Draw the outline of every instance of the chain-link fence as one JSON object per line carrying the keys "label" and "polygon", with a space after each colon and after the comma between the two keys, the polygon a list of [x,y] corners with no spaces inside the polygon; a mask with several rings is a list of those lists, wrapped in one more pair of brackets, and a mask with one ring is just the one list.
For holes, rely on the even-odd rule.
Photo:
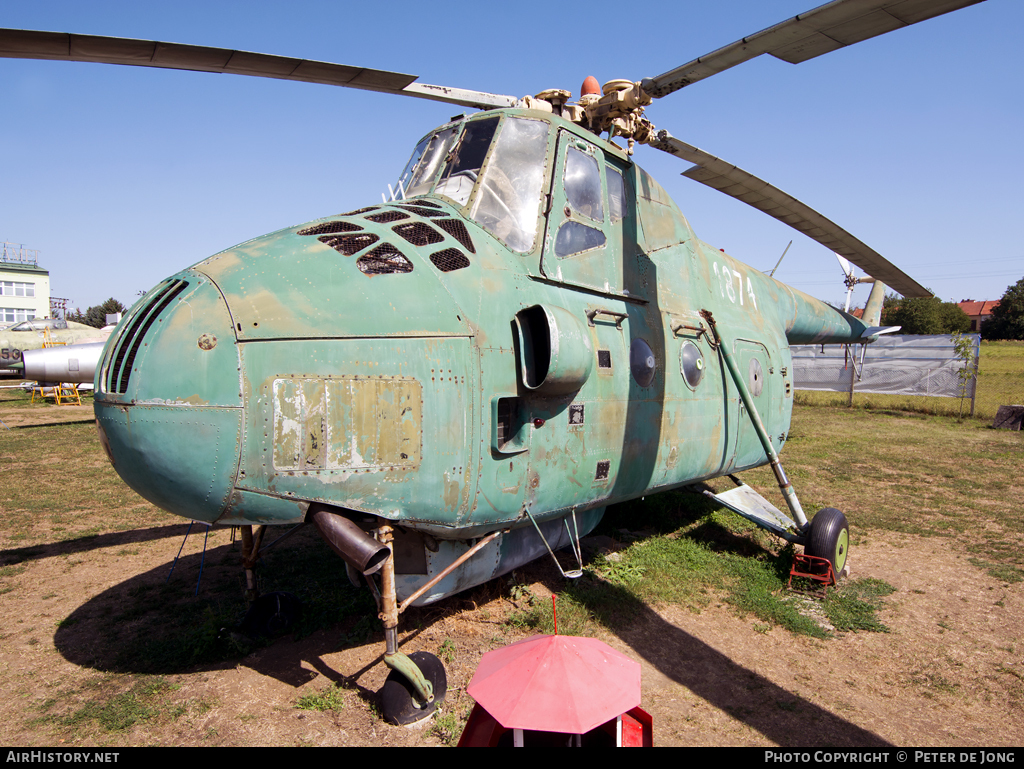
{"label": "chain-link fence", "polygon": [[993,419],[1000,405],[1024,404],[1024,342],[982,342],[978,334],[963,336],[964,343],[958,348],[956,337],[942,335],[926,336],[922,335],[884,336],[872,344],[845,346],[800,345],[792,347],[795,387],[800,393],[797,400],[810,403],[842,402],[937,413],[972,415],[981,419]]}

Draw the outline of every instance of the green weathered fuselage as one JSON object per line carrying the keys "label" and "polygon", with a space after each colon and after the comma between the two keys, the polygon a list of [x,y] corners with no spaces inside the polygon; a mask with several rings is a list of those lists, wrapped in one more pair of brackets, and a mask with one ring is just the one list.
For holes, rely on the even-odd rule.
{"label": "green weathered fuselage", "polygon": [[[96,415],[114,465],[129,485],[159,506],[191,518],[218,523],[287,523],[302,520],[312,501],[374,516],[445,539],[466,540],[497,528],[530,526],[525,510],[542,522],[766,463],[766,456],[719,355],[701,331],[700,309],[711,311],[747,382],[775,449],[784,444],[792,409],[792,372],[788,342],[854,341],[865,328],[861,322],[801,294],[701,242],[665,191],[615,147],[560,118],[512,109],[501,113],[547,124],[547,155],[532,250],[517,253],[470,217],[475,197],[462,206],[434,193],[291,227],[238,245],[176,274],[139,301],[112,336],[97,376]],[[622,173],[627,185],[624,217],[588,223],[606,237],[605,245],[563,258],[554,255],[555,231],[576,214],[562,192],[562,162],[568,144]],[[653,354],[653,377],[643,361],[631,372],[630,351],[642,339]],[[684,346],[690,359],[690,382],[683,371]]]}

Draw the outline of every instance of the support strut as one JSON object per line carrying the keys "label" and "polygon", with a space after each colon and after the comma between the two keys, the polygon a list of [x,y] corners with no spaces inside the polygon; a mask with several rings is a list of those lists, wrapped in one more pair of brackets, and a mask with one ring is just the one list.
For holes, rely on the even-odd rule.
{"label": "support strut", "polygon": [[[398,651],[397,634],[399,612],[395,576],[394,560],[393,556],[386,559],[380,568],[381,580],[381,610],[379,616],[384,626],[385,646],[384,662],[391,669],[397,671],[409,681],[423,703],[430,703],[434,699],[432,686],[414,661],[404,654]],[[377,530],[377,540],[389,550],[393,549],[393,527],[385,522]]]}
{"label": "support strut", "polygon": [[240,526],[242,542],[242,558],[246,579],[246,587],[245,596],[248,603],[253,603],[259,596],[259,592],[254,571],[263,537],[267,526],[258,526],[254,537],[252,525]]}
{"label": "support strut", "polygon": [[777,453],[772,445],[746,384],[739,372],[728,348],[722,341],[712,314],[709,310],[703,309],[699,312],[710,327],[711,333],[733,380],[739,390],[740,396],[748,412],[757,435],[768,458],[786,503],[802,531],[807,528],[808,522],[794,490],[783,469]]}

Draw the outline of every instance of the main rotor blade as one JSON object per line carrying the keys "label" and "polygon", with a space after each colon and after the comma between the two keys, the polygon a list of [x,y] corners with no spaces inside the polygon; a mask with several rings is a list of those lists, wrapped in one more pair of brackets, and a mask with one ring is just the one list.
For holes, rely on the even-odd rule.
{"label": "main rotor blade", "polygon": [[931,297],[931,293],[875,251],[835,223],[776,187],[741,169],[680,140],[673,137],[666,131],[661,131],[651,146],[696,164],[682,175],[725,193],[754,207],[801,232],[862,268],[866,273],[883,282],[906,297]]}
{"label": "main rotor blade", "polygon": [[254,76],[289,80],[405,95],[482,109],[511,106],[516,102],[515,97],[415,83],[417,76],[387,71],[228,49],[122,38],[26,30],[0,29],[0,57],[92,62]]}
{"label": "main rotor blade", "polygon": [[833,0],[833,1],[735,42],[656,77],[643,80],[642,88],[653,97],[661,97],[765,53],[785,61],[796,64],[864,40],[984,1],[980,0]]}

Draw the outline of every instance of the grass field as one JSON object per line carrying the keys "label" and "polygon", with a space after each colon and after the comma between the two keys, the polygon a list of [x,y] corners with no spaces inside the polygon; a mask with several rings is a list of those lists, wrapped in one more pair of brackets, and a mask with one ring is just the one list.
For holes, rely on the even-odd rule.
{"label": "grass field", "polygon": [[[1018,545],[1024,535],[1024,514],[1019,503],[1024,487],[1019,471],[1024,455],[1024,433],[992,429],[979,420],[858,408],[797,406],[782,461],[807,513],[835,506],[845,511],[851,524],[851,554],[860,542],[894,533],[958,539],[973,566],[1008,584],[1024,581],[1024,555]],[[643,502],[610,507],[603,532],[622,538],[622,526],[645,535],[610,561],[599,556],[593,563],[589,576],[567,590],[562,598],[578,630],[588,621],[610,623],[628,621],[629,609],[645,602],[679,602],[696,610],[723,593],[738,612],[753,614],[768,626],[781,625],[795,632],[822,637],[829,634],[798,611],[785,589],[792,549],[736,515],[720,510],[701,496],[686,491],[658,494]],[[882,581],[853,581],[824,604],[826,615],[837,630],[885,630],[875,615],[889,589]],[[786,507],[768,467],[744,473],[744,479],[782,509]],[[550,633],[550,606],[538,606],[527,620]],[[720,479],[713,486],[723,491],[732,484]]]}
{"label": "grass field", "polygon": [[[34,742],[71,738],[102,741],[140,729],[175,731],[174,723],[199,722],[226,707],[201,682],[262,652],[246,640],[224,632],[245,613],[237,548],[224,528],[212,531],[200,595],[193,596],[202,540],[190,539],[185,559],[169,582],[167,567],[187,524],[140,499],[119,480],[100,448],[93,423],[82,421],[0,430],[0,460],[4,483],[0,535],[0,639],[20,654],[0,676],[0,684],[29,703],[18,722]],[[897,411],[798,405],[782,460],[807,512],[830,506],[845,510],[851,524],[851,557],[855,565],[857,548],[894,537],[941,538],[963,554],[964,567],[1014,589],[1024,578],[1022,479],[1024,433],[992,430],[984,421]],[[822,604],[829,626],[810,616],[784,588],[793,549],[738,517],[717,508],[701,495],[681,490],[610,508],[594,540],[615,542],[612,551],[593,551],[581,580],[552,583],[557,594],[559,633],[590,635],[629,627],[652,606],[675,605],[696,613],[720,604],[753,621],[753,631],[764,634],[780,627],[831,646],[844,631],[887,631],[878,611],[894,600],[907,600],[882,578],[854,578]],[[336,557],[312,531],[304,530],[265,558],[258,568],[263,590],[294,589],[305,602],[299,637],[327,630],[338,649],[355,648],[382,637],[369,591],[351,588]],[[525,629],[553,631],[551,603],[526,589],[538,566],[454,598],[454,604],[500,594],[514,607],[502,626],[488,625],[497,645]],[[323,684],[295,699],[295,711],[339,713],[346,701],[351,712],[356,694]],[[0,391],[2,414],[61,413],[54,405],[32,405],[18,391]],[[744,479],[784,509],[771,472],[764,468],[744,474]],[[413,630],[434,621],[448,603],[406,617],[404,626]],[[52,694],[42,699],[33,682],[52,675]],[[1024,348],[1010,346],[1005,369],[1012,372]],[[112,584],[82,603],[86,584]],[[457,735],[464,713],[444,730]],[[31,677],[18,671],[28,658]]]}
{"label": "grass field", "polygon": [[[975,412],[975,419],[992,421],[1000,405],[1024,404],[1024,341],[1005,341],[991,342],[983,340],[981,344]],[[855,408],[902,410],[928,414],[959,415],[961,411],[960,398],[949,398],[859,393],[855,392],[853,402]],[[795,397],[797,404],[817,406],[847,406],[849,394],[811,391],[797,391]],[[970,400],[966,399],[963,405],[964,416],[970,414]]]}
{"label": "grass field", "polygon": [[[872,401],[865,397],[855,408],[797,405],[783,460],[807,513],[830,505],[848,512],[854,539],[891,532],[962,538],[976,565],[1009,582],[1024,580],[1024,556],[1018,546],[1024,532],[1019,473],[1024,434],[992,430],[982,421],[871,407]],[[628,606],[650,601],[678,602],[697,609],[723,590],[736,609],[804,634],[823,635],[821,627],[801,616],[778,595],[788,576],[793,548],[691,491],[678,491],[610,508],[598,533],[633,543],[610,558],[595,556],[584,577],[562,596],[567,606],[589,606],[582,616],[609,623],[629,616]],[[92,423],[75,423],[5,431],[0,453],[9,477],[30,475],[34,482],[8,486],[2,527],[9,548],[2,553],[0,585],[41,542],[77,541],[100,534],[181,522],[139,498],[119,480],[100,449]],[[265,590],[293,582],[304,583],[314,606],[306,631],[362,614],[368,606],[337,583],[334,556],[314,538],[301,568],[290,558],[266,581]],[[175,619],[197,619],[186,632],[199,635],[187,641],[175,635],[165,647],[177,649],[178,658],[166,659],[163,651],[149,646],[136,655],[157,661],[154,670],[233,654],[230,643],[208,644],[212,626],[224,624],[243,610],[233,579],[227,581],[223,594],[209,605],[192,604]],[[838,595],[831,605],[834,626],[843,624],[840,615],[852,612],[863,618],[846,629],[881,629],[869,610],[886,590],[879,585],[854,585],[847,603]],[[1024,360],[1024,344],[983,346],[992,379],[1003,378]],[[768,468],[747,472],[744,477],[781,509],[786,508]],[[55,410],[53,405],[31,405],[20,391],[3,391],[0,406]],[[551,607],[541,607],[523,621],[543,627]],[[341,606],[329,605],[339,589],[345,597]],[[361,636],[372,631],[361,625],[353,631]],[[724,491],[729,481],[714,484]]]}

